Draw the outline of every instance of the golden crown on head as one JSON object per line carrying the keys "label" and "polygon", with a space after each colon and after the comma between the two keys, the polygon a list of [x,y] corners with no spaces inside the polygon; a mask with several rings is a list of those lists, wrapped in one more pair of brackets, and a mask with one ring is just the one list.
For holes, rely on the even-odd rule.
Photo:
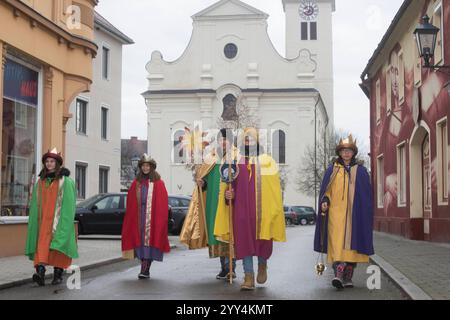
{"label": "golden crown on head", "polygon": [[149,154],[144,153],[141,157],[138,164],[139,168],[145,163],[147,163],[151,165],[155,170],[157,166],[157,165],[155,160],[148,155]]}
{"label": "golden crown on head", "polygon": [[358,149],[356,143],[358,142],[353,137],[351,133],[347,138],[343,139],[342,137],[339,142],[339,143],[336,148],[336,154],[339,155],[340,151],[344,149],[350,149],[354,151],[355,155],[358,153]]}
{"label": "golden crown on head", "polygon": [[59,162],[60,165],[62,165],[63,161],[62,154],[60,151],[59,153],[56,147],[51,150],[49,149],[47,153],[43,155],[42,160],[43,163],[45,163],[45,160],[48,158],[52,158]]}

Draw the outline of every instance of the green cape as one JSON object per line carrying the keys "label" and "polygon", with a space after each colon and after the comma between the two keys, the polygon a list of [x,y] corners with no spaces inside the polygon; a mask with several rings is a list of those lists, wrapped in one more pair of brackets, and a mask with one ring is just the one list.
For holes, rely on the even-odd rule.
{"label": "green cape", "polygon": [[[74,224],[76,205],[76,190],[74,181],[68,177],[63,177],[64,181],[61,188],[59,186],[58,195],[62,195],[62,200],[60,204],[60,217],[49,248],[52,250],[58,251],[73,259],[78,258],[78,254],[75,231]],[[41,211],[40,195],[42,191],[41,185],[38,181],[33,191],[30,207],[27,238],[25,251],[25,255],[29,257],[30,260],[34,260],[39,234],[39,215]],[[58,202],[55,206],[55,213],[58,209]]]}

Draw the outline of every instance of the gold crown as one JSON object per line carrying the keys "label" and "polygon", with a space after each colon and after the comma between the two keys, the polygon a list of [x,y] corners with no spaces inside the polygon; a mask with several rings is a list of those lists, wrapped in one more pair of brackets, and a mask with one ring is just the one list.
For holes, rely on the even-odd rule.
{"label": "gold crown", "polygon": [[339,156],[339,152],[343,149],[350,149],[354,151],[355,155],[358,153],[358,149],[356,143],[358,142],[353,137],[351,133],[346,139],[341,138],[336,148],[336,152]]}

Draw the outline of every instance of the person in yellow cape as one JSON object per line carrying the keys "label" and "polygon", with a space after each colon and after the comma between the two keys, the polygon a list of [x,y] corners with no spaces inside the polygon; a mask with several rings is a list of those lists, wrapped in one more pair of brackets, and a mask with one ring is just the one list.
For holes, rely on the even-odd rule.
{"label": "person in yellow cape", "polygon": [[285,221],[282,200],[282,195],[278,167],[273,158],[266,154],[259,144],[259,136],[257,130],[253,128],[246,128],[240,138],[243,142],[238,161],[239,174],[233,183],[231,191],[226,190],[224,196],[220,197],[214,232],[216,238],[226,242],[230,240],[229,211],[226,201],[233,201],[233,235],[236,259],[243,260],[245,278],[240,290],[255,290],[255,281],[253,265],[253,256],[258,257],[258,268],[257,283],[264,284],[267,280],[267,261],[271,256],[273,248],[273,241],[286,242]]}
{"label": "person in yellow cape", "polygon": [[[229,260],[229,249],[228,244],[217,240],[214,235],[214,228],[216,215],[219,205],[225,205],[220,203],[218,199],[223,198],[227,185],[221,181],[219,169],[224,160],[225,155],[230,149],[233,154],[238,153],[233,146],[233,134],[231,130],[221,129],[217,137],[218,146],[206,158],[203,164],[198,167],[195,173],[195,178],[196,186],[193,191],[192,198],[180,236],[180,241],[189,247],[189,249],[198,249],[208,247],[210,259],[220,257],[221,270],[215,279],[227,279],[230,273]],[[232,275],[235,279],[235,259],[233,258]]]}

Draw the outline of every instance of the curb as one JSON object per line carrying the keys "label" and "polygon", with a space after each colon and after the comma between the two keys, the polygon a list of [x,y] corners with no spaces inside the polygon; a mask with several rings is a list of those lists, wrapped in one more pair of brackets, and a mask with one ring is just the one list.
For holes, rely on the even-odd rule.
{"label": "curb", "polygon": [[[109,259],[103,260],[102,260],[90,263],[86,265],[80,267],[80,271],[85,271],[100,267],[117,263],[125,261],[126,260],[121,257],[117,257]],[[33,282],[30,275],[30,277],[25,279],[13,281],[8,283],[0,284],[0,291],[5,289],[9,289],[14,287],[21,286],[25,284],[31,283]],[[45,278],[46,280],[51,279],[52,279],[53,275],[53,272],[48,272],[50,273],[47,273]],[[170,244],[170,249],[174,249],[178,247],[174,244]]]}
{"label": "curb", "polygon": [[[84,271],[89,270],[94,268],[108,265],[124,261],[123,257],[118,257],[110,259],[97,261],[80,267],[80,271]],[[4,284],[0,284],[0,290],[8,289],[14,287],[19,286],[33,282],[30,275],[30,278],[10,282]],[[53,275],[53,272],[48,272],[45,278],[46,280],[51,279],[52,279]]]}
{"label": "curb", "polygon": [[412,300],[433,300],[431,296],[424,291],[388,262],[378,255],[374,255],[369,258],[372,262],[379,266],[392,282]]}

